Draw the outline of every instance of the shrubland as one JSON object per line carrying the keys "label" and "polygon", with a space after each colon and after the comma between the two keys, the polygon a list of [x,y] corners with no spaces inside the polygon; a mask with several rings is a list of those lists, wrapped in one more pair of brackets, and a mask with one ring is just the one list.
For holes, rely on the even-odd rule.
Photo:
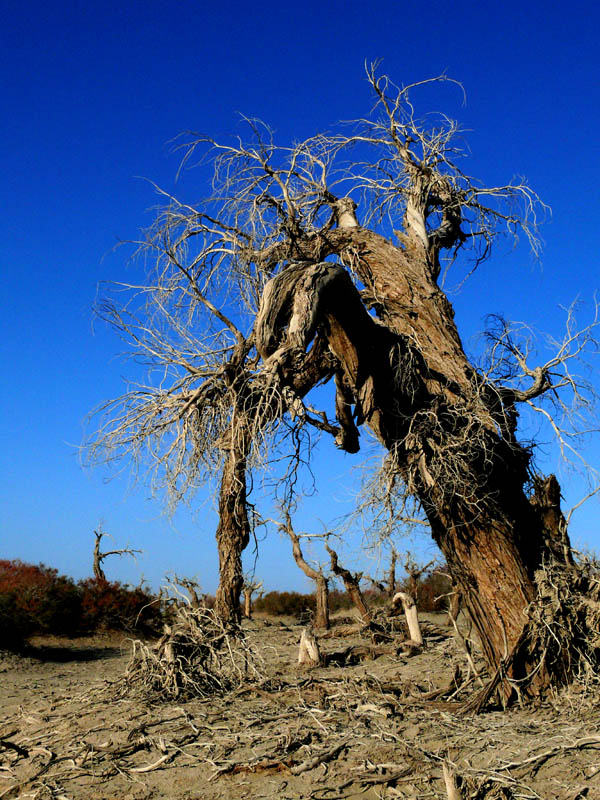
{"label": "shrubland", "polygon": [[[0,560],[0,647],[5,648],[19,648],[30,636],[42,634],[72,637],[110,630],[150,635],[160,633],[165,611],[159,599],[145,586],[130,587],[117,581],[98,580],[94,578],[76,581],[43,564],[33,565],[17,560]],[[302,593],[294,591],[270,591],[255,599],[253,611],[273,616],[292,616],[300,619],[314,613],[316,606],[315,593]],[[441,566],[418,580],[417,601],[419,610],[429,612],[443,611],[447,604],[445,595],[450,591],[450,581]],[[329,605],[331,613],[351,610],[352,603],[346,592],[334,588],[329,594]],[[375,589],[364,589],[364,598],[371,608],[385,605],[389,599],[386,594]],[[204,596],[203,606],[212,607],[215,598]]]}
{"label": "shrubland", "polygon": [[138,631],[147,634],[160,629],[161,613],[157,599],[143,586],[129,587],[117,582],[88,579],[77,582],[45,564],[34,565],[15,560],[0,560],[0,647],[13,648],[21,646],[30,635],[41,634],[76,636],[108,630]]}

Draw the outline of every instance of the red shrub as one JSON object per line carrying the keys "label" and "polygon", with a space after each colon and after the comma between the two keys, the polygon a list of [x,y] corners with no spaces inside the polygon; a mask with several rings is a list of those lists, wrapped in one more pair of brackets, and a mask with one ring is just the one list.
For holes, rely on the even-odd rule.
{"label": "red shrub", "polygon": [[91,631],[113,629],[111,630],[140,631],[146,633],[158,632],[160,628],[161,614],[157,600],[141,587],[129,588],[117,582],[99,581],[95,579],[89,579],[79,582],[78,587],[81,593],[82,610],[81,623],[84,630]]}
{"label": "red shrub", "polygon": [[10,639],[18,640],[34,633],[52,633],[69,635],[77,632],[77,625],[81,612],[81,599],[77,587],[72,579],[59,575],[57,570],[41,564],[37,566],[17,561],[0,560],[0,631]]}
{"label": "red shrub", "polygon": [[0,647],[19,647],[29,635],[43,633],[72,636],[108,629],[131,631],[135,629],[144,633],[159,632],[161,625],[161,613],[158,602],[145,590],[139,587],[130,589],[118,583],[92,580],[81,581],[77,584],[69,577],[58,574],[57,570],[41,564],[37,566],[17,561],[0,560]]}

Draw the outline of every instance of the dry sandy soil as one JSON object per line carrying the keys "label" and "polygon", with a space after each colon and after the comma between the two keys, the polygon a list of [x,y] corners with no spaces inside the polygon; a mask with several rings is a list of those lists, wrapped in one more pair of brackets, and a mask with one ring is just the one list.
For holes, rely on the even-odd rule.
{"label": "dry sandy soil", "polygon": [[403,633],[375,649],[368,637],[339,622],[319,643],[324,654],[346,653],[346,664],[300,670],[295,664],[302,627],[291,620],[259,619],[244,623],[249,639],[262,657],[261,678],[223,696],[168,703],[122,691],[132,642],[113,636],[73,640],[34,640],[34,649],[25,657],[0,652],[0,798],[114,800],[250,798],[332,800],[339,798],[448,798],[443,777],[444,767],[456,776],[462,799],[539,798],[546,800],[600,800],[600,697],[597,687],[573,687],[537,707],[464,714],[464,704],[479,688],[475,680],[460,691],[434,696],[435,690],[450,687],[457,667],[468,675],[466,656],[441,617],[426,617],[426,646],[418,654],[408,655],[399,646]]}

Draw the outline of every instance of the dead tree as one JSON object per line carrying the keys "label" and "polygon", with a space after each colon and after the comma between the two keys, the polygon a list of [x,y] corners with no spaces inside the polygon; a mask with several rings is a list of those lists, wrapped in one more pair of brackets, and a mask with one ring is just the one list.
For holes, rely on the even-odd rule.
{"label": "dead tree", "polygon": [[[349,128],[279,148],[268,129],[250,120],[251,141],[224,143],[193,134],[184,144],[183,167],[212,158],[215,167],[211,198],[196,206],[162,192],[166,204],[139,245],[150,273],[103,301],[98,311],[155,371],[155,383],[145,380],[102,408],[104,416],[90,442],[91,460],[129,458],[152,467],[156,488],[167,488],[175,502],[218,469],[221,474],[217,543],[221,565],[216,607],[222,616],[238,620],[242,582],[241,555],[250,538],[246,477],[274,453],[314,431],[332,435],[337,446],[352,454],[359,450],[359,428],[367,425],[388,453],[382,477],[389,492],[416,499],[476,628],[488,665],[500,678],[505,698],[519,692],[535,693],[568,680],[589,648],[591,624],[572,610],[556,611],[553,582],[542,577],[553,569],[581,599],[589,596],[589,582],[573,563],[557,479],[536,473],[531,444],[519,441],[518,414],[531,409],[558,436],[565,453],[573,453],[574,435],[586,429],[591,393],[572,368],[577,358],[594,348],[597,317],[580,329],[570,311],[564,339],[543,363],[534,364],[528,332],[498,319],[489,327],[489,359],[478,365],[467,358],[444,287],[445,273],[471,255],[470,269],[482,266],[500,234],[523,235],[538,252],[537,217],[544,206],[522,181],[489,188],[470,178],[459,163],[458,125],[444,115],[416,118],[413,97],[418,85],[397,87],[371,67],[367,74],[376,102],[371,113]],[[335,421],[310,406],[309,391],[329,380],[335,388]]]}
{"label": "dead tree", "polygon": [[254,577],[249,575],[245,575],[243,584],[244,606],[244,617],[248,619],[252,619],[252,595],[257,592],[261,592],[260,596],[262,596],[261,590],[263,586],[263,582],[258,580]]}
{"label": "dead tree", "polygon": [[330,556],[332,573],[342,578],[346,591],[360,615],[361,619],[365,624],[369,624],[372,619],[372,615],[365,601],[360,588],[360,581],[363,577],[362,573],[353,574],[348,570],[340,565],[338,561],[338,555],[330,546],[326,544],[326,549]]}
{"label": "dead tree", "polygon": [[390,563],[389,569],[384,579],[385,583],[369,576],[365,576],[375,589],[385,596],[391,599],[396,593],[396,573],[397,553],[395,548],[391,548]]}
{"label": "dead tree", "polygon": [[434,559],[424,565],[419,565],[412,556],[410,552],[407,552],[404,567],[407,577],[407,590],[418,607],[419,584],[422,578],[430,569],[435,563]]}
{"label": "dead tree", "polygon": [[95,543],[93,553],[93,572],[95,580],[102,583],[106,583],[106,577],[101,563],[108,557],[114,555],[122,556],[123,555],[130,555],[135,558],[135,554],[141,554],[141,550],[126,548],[104,552],[100,552],[100,546],[101,540],[106,534],[103,530],[94,531],[95,539]]}
{"label": "dead tree", "polygon": [[315,588],[316,606],[315,615],[312,627],[319,629],[327,629],[330,627],[329,606],[329,595],[328,578],[323,574],[322,569],[316,569],[309,564],[304,557],[300,543],[300,539],[293,529],[290,515],[288,511],[285,511],[285,523],[279,526],[282,531],[289,537],[292,543],[293,553],[294,559],[299,568],[303,571],[305,575],[315,582]]}

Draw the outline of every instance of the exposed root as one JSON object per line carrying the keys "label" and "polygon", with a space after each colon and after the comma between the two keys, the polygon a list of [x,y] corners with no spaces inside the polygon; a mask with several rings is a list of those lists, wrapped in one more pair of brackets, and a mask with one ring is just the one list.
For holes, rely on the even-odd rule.
{"label": "exposed root", "polygon": [[538,596],[528,609],[530,624],[534,631],[533,644],[541,653],[539,670],[562,671],[563,683],[586,682],[600,677],[600,565],[595,559],[583,558],[576,568],[566,570],[564,565],[547,565],[536,573]]}
{"label": "exposed root", "polygon": [[121,695],[142,694],[168,700],[210,696],[227,692],[262,677],[260,670],[261,661],[255,649],[250,645],[241,629],[227,626],[211,609],[184,605],[177,608],[174,620],[157,643],[151,646],[139,640],[134,641],[132,656],[119,691]]}

